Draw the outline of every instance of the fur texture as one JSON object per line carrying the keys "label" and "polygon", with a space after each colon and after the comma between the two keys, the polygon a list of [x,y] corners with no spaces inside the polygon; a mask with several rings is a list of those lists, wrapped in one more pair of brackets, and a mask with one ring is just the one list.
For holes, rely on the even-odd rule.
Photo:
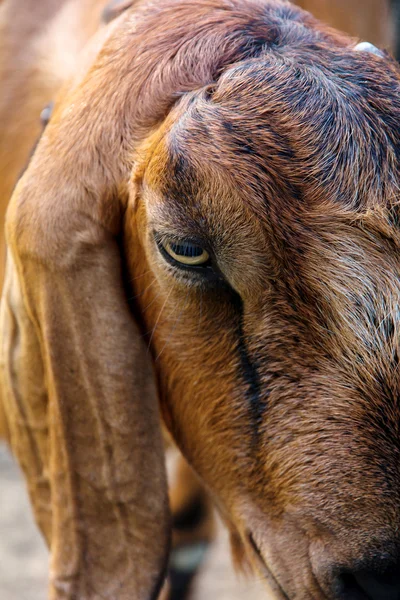
{"label": "fur texture", "polygon": [[[231,532],[238,557],[242,555],[272,583],[278,597],[295,599],[352,597],[347,574],[397,569],[400,551],[399,392],[399,234],[398,223],[400,80],[398,65],[388,57],[354,51],[355,41],[328,28],[287,2],[249,0],[165,0],[157,4],[139,2],[117,19],[103,43],[64,90],[27,170],[13,194],[7,220],[9,255],[1,318],[4,400],[14,449],[27,474],[38,519],[52,547],[51,598],[141,600],[156,597],[165,564],[170,529],[156,388],[164,421],[181,450],[206,485]],[[185,269],[166,259],[159,247],[170,240],[189,240],[207,249],[214,263],[207,271]]]}

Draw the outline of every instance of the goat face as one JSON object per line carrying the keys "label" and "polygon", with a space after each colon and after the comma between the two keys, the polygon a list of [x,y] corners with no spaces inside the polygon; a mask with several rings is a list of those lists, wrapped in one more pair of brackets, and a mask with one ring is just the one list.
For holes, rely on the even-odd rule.
{"label": "goat face", "polygon": [[[0,319],[2,338],[1,379],[12,444],[30,482],[37,518],[52,545],[52,597],[108,597],[137,600],[156,596],[168,548],[169,525],[162,444],[152,370],[133,317],[140,323],[151,350],[165,424],[212,494],[237,544],[284,599],[398,599],[400,562],[399,381],[399,232],[398,223],[400,80],[398,68],[389,58],[357,49],[353,41],[331,31],[287,2],[251,0],[165,0],[159,3],[137,2],[110,27],[99,53],[57,101],[50,123],[13,195],[7,217],[8,265]],[[126,288],[133,305],[128,311]]]}
{"label": "goat face", "polygon": [[183,452],[208,486],[234,536],[240,538],[249,556],[284,598],[365,598],[400,598],[400,374],[399,365],[400,235],[398,217],[400,95],[398,67],[385,58],[347,49],[333,53],[327,44],[314,39],[313,48],[284,46],[228,68],[214,87],[202,89],[181,100],[165,122],[139,149],[126,224],[126,252],[133,288],[132,296],[153,354],[165,422]]}

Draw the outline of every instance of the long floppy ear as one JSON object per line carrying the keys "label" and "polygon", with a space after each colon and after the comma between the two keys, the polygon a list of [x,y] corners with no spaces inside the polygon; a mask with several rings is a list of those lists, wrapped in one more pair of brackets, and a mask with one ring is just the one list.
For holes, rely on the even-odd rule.
{"label": "long floppy ear", "polygon": [[[146,600],[157,597],[168,555],[170,525],[162,439],[152,365],[128,306],[123,283],[123,269],[118,241],[126,196],[123,185],[128,173],[122,152],[121,114],[116,114],[115,81],[99,59],[100,67],[95,66],[76,89],[70,91],[58,106],[28,168],[13,194],[7,217],[8,264],[1,313],[3,399],[10,428],[11,444],[27,477],[36,517],[51,548],[50,597],[80,600],[107,598],[122,600]],[[104,85],[112,85],[104,102]]]}

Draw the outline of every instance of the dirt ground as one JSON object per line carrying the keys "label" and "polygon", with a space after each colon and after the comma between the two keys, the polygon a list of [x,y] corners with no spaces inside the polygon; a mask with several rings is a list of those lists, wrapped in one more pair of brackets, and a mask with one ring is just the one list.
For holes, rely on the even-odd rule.
{"label": "dirt ground", "polygon": [[[41,537],[34,525],[24,484],[18,469],[4,445],[0,445],[0,600],[46,600],[46,587],[48,554]],[[259,582],[244,581],[237,578],[232,569],[227,538],[222,528],[218,537],[208,554],[204,565],[195,582],[190,600],[268,600],[269,596]]]}

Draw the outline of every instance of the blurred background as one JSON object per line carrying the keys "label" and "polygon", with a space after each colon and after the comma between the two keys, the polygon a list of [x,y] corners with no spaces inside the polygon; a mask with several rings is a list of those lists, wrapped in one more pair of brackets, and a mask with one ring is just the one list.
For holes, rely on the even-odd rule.
{"label": "blurred background", "polygon": [[[48,552],[42,539],[34,524],[24,481],[5,444],[0,443],[0,600],[46,600]],[[387,49],[400,58],[400,0],[298,0],[298,4],[322,20],[352,35]],[[192,586],[189,600],[238,600],[244,597],[248,600],[267,600],[260,581],[247,581],[236,577],[231,566],[228,540],[223,528],[219,524],[216,538]],[[26,146],[21,148],[18,164],[11,164],[4,158],[9,151],[9,141],[1,130],[0,141],[0,192],[7,197],[11,192],[20,169],[20,161],[27,160],[32,144],[28,135]],[[9,30],[2,28],[2,19],[14,0],[0,0],[0,59],[2,46],[2,35],[11,34]],[[44,90],[43,107],[51,98],[50,90],[55,91],[61,83],[60,74],[51,81],[48,90]],[[25,123],[28,132],[32,130],[31,140],[39,133],[39,120]],[[127,5],[126,0],[114,0],[113,5]],[[52,54],[51,37],[48,46],[44,51]],[[2,227],[4,215],[0,206],[0,227]],[[1,172],[2,165],[7,165],[7,172]],[[40,10],[40,0],[33,7]],[[2,117],[0,97],[0,122]],[[0,61],[0,81],[2,74]],[[60,0],[60,5],[67,3]]]}

